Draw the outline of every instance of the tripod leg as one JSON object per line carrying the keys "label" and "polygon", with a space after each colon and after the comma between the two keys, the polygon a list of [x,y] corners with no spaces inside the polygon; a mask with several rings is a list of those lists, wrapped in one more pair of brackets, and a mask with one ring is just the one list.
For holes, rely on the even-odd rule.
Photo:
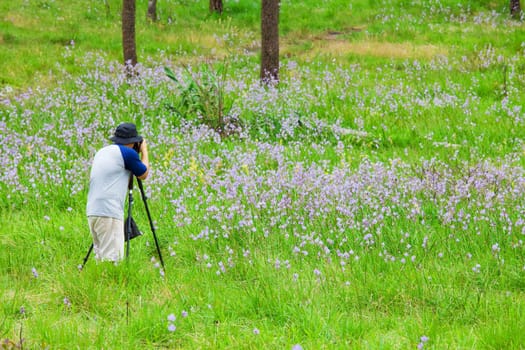
{"label": "tripod leg", "polygon": [[130,245],[130,237],[132,228],[131,225],[131,209],[133,201],[132,194],[132,190],[129,191],[128,200],[128,215],[127,219],[125,223],[125,230],[124,234],[125,234],[126,247],[126,251],[125,255],[127,259],[129,257]]}
{"label": "tripod leg", "polygon": [[156,234],[155,233],[154,229],[152,229],[152,232],[153,234],[156,247],[162,267],[164,268],[164,263],[160,249]]}
{"label": "tripod leg", "polygon": [[130,178],[128,186],[128,220],[126,220],[125,225],[125,231],[126,251],[125,255],[127,259],[129,257],[130,245],[130,239],[132,227],[131,226],[131,216],[132,212],[133,196],[132,194],[133,190],[133,175],[131,175]]}
{"label": "tripod leg", "polygon": [[164,269],[164,263],[160,249],[157,237],[155,231],[155,229],[147,203],[147,198],[144,191],[142,182],[141,180],[137,178],[137,180],[141,193],[142,198],[144,203],[150,226],[154,239],[157,251],[162,266]]}
{"label": "tripod leg", "polygon": [[89,249],[87,254],[84,259],[82,264],[79,268],[79,270],[83,270],[84,267],[92,251],[94,246],[93,243],[92,243]]}

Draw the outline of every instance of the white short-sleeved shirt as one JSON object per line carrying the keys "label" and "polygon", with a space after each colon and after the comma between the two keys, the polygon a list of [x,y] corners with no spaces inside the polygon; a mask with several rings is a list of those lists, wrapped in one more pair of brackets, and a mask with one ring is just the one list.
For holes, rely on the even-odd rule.
{"label": "white short-sleeved shirt", "polygon": [[87,216],[97,216],[110,217],[123,220],[124,216],[124,206],[130,177],[132,173],[136,176],[141,176],[146,172],[147,168],[145,164],[141,161],[137,152],[133,149],[123,145],[113,144],[100,149],[95,155],[92,165],[90,176],[89,189],[86,210]]}

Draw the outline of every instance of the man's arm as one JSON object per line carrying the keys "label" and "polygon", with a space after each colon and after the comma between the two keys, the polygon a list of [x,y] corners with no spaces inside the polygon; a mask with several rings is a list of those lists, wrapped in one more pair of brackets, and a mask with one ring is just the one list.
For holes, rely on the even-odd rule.
{"label": "man's arm", "polygon": [[148,177],[149,173],[150,166],[149,161],[148,150],[146,140],[144,139],[141,144],[141,147],[139,152],[141,156],[141,160],[144,164],[146,166],[146,170],[141,176],[137,176],[138,179],[144,180]]}

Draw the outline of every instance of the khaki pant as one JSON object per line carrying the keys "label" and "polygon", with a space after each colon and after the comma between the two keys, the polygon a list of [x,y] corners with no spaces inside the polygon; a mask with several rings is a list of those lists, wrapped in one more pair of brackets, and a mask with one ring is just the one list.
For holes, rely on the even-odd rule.
{"label": "khaki pant", "polygon": [[108,217],[88,216],[88,222],[93,239],[93,246],[96,260],[103,261],[120,261],[124,256],[124,221],[117,219]]}

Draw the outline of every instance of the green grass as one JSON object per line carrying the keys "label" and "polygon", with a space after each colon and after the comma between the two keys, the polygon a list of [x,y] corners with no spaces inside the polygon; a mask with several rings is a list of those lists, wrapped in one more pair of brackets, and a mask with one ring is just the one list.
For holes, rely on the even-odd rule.
{"label": "green grass", "polygon": [[[289,349],[298,344],[304,349],[521,349],[524,343],[524,206],[525,70],[524,23],[510,20],[506,3],[442,1],[281,1],[281,80],[278,87],[259,86],[259,1],[226,1],[223,16],[208,14],[208,1],[158,1],[159,23],[145,21],[147,0],[137,1],[137,44],[140,66],[136,79],[126,79],[121,68],[120,1],[70,2],[60,0],[14,1],[0,3],[0,166],[5,170],[0,179],[0,335],[7,349]],[[153,169],[145,187],[166,267],[163,275],[140,195],[135,193],[134,217],[145,236],[132,240],[129,258],[118,266],[89,259],[83,271],[77,270],[91,243],[85,212],[89,166],[96,149],[106,144],[117,122],[134,121],[148,141]],[[166,65],[177,74],[211,74],[226,65],[225,99],[233,104],[228,113],[239,118],[246,132],[224,139],[198,126],[198,116],[176,116],[167,106],[179,103],[182,94],[163,72]]]}
{"label": "green grass", "polygon": [[[306,274],[316,266],[306,261],[295,268],[305,273],[293,284],[291,271],[284,270],[277,273],[264,261],[281,250],[267,245],[254,245],[253,264],[240,266],[218,279],[187,257],[168,258],[166,278],[159,280],[157,269],[147,262],[147,257],[155,252],[134,241],[129,262],[117,267],[90,261],[82,272],[77,271],[75,264],[82,259],[89,243],[85,238],[83,213],[73,214],[48,213],[53,219],[38,228],[13,216],[10,221],[17,223],[17,244],[11,244],[2,235],[2,246],[10,248],[2,258],[3,275],[9,287],[2,292],[2,311],[8,321],[2,325],[4,336],[16,340],[20,331],[30,347],[81,348],[165,347],[174,348],[227,348],[290,347],[294,343],[301,343],[304,348],[412,348],[422,334],[432,334],[432,347],[475,348],[518,348],[522,342],[519,330],[523,307],[522,298],[523,286],[511,288],[503,277],[498,285],[484,278],[474,279],[460,271],[469,268],[465,262],[445,260],[431,262],[423,268],[408,264],[403,270],[369,256],[342,276],[336,263],[326,265],[319,280]],[[167,316],[175,312],[177,329],[173,335],[167,332]],[[27,268],[37,265],[38,278],[33,278]],[[62,232],[54,227],[59,223],[66,225]],[[44,240],[39,229],[52,235]],[[22,305],[27,309],[22,316],[19,309]],[[65,296],[71,303],[71,307],[64,304]],[[181,315],[182,310],[189,312],[186,318]]]}

